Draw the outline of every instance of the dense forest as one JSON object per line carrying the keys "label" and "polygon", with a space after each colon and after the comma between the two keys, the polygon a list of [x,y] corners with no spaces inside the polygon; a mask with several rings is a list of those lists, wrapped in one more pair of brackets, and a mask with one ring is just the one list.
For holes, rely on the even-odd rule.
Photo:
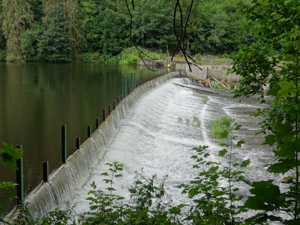
{"label": "dense forest", "polygon": [[[0,61],[16,62],[25,61],[67,62],[76,61],[88,62],[95,61],[104,61],[119,54],[123,51],[136,45],[151,51],[170,54],[176,49],[177,42],[174,34],[173,23],[174,0],[136,0],[134,10],[130,4],[132,23],[127,8],[125,0],[24,0],[20,1],[14,0],[0,0]],[[241,28],[240,24],[244,22],[244,18],[239,14],[240,0],[195,0],[193,6],[186,37],[187,49],[190,54],[219,54],[230,53],[236,50],[243,44],[250,43],[252,39],[247,30]],[[183,16],[186,19],[191,0],[181,0]],[[180,14],[175,19],[180,25]]]}

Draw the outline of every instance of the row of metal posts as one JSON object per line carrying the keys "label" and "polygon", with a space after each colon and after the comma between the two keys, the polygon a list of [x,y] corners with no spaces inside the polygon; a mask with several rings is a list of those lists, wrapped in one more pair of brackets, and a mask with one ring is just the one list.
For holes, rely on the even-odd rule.
{"label": "row of metal posts", "polygon": [[[121,91],[121,100],[119,95],[117,96],[117,100],[113,102],[112,109],[111,108],[111,104],[108,105],[108,114],[106,114],[106,108],[103,109],[102,114],[102,121],[104,122],[107,116],[111,114],[112,110],[116,110],[115,109],[117,104],[122,100],[129,94],[137,87],[150,80],[152,80],[150,76],[145,79],[141,80],[137,82],[135,74],[131,74],[130,78],[125,78],[122,80]],[[19,206],[23,203],[24,199],[24,191],[23,168],[23,158],[17,160],[16,178],[17,200],[17,206]],[[61,127],[61,156],[62,164],[66,164],[67,155],[66,132],[66,126],[64,123]],[[48,161],[43,162],[43,182],[48,182],[49,178],[49,165]],[[76,150],[80,149],[80,137],[76,137]],[[87,130],[87,137],[90,138],[91,136],[91,125],[88,125]],[[96,130],[100,126],[99,118],[96,118]],[[22,148],[22,145],[18,145],[17,148]],[[154,79],[159,76],[155,76]]]}

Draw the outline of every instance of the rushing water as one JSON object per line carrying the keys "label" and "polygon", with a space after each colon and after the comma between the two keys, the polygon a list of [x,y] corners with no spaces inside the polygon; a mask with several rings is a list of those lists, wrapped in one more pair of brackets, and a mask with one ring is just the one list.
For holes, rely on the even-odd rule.
{"label": "rushing water", "polygon": [[[76,137],[81,137],[82,142],[86,137],[87,124],[91,124],[95,129],[95,119],[98,117],[102,118],[102,109],[113,102],[120,93],[121,85],[121,79],[125,77],[129,77],[131,73],[137,73],[137,80],[153,74],[151,71],[141,69],[137,66],[126,66],[91,64],[0,64],[0,141],[4,141],[13,145],[22,144],[24,151],[24,170],[25,194],[28,194],[35,186],[41,182],[42,176],[42,161],[49,161],[50,172],[61,164],[61,150],[60,130],[61,124],[66,124],[67,128],[67,154],[70,155],[74,150]],[[15,173],[1,167],[0,170],[0,181],[7,180],[15,180]],[[15,203],[15,201],[8,203],[0,192],[0,204],[4,204],[7,210],[11,208]],[[162,73],[161,70],[155,73]]]}
{"label": "rushing water", "polygon": [[[85,186],[78,191],[77,196],[71,201],[70,206],[75,205],[75,210],[80,213],[87,211],[89,207],[87,199],[87,192],[91,189],[90,184],[94,181],[98,187],[103,189],[107,186],[103,181],[104,177],[99,175],[108,169],[106,163],[115,161],[124,164],[123,177],[115,181],[114,187],[118,189],[117,193],[128,199],[129,195],[128,188],[132,185],[136,175],[136,171],[143,171],[143,176],[150,177],[156,173],[158,180],[164,180],[166,175],[165,187],[167,192],[175,203],[186,202],[186,197],[182,195],[176,186],[182,183],[187,183],[195,176],[196,172],[192,167],[193,162],[190,158],[192,154],[191,148],[201,145],[208,145],[212,161],[226,162],[226,158],[218,157],[218,151],[222,149],[218,144],[218,140],[212,138],[210,128],[212,121],[224,115],[234,118],[243,127],[235,135],[247,142],[240,148],[234,149],[234,159],[240,161],[250,159],[252,164],[246,169],[246,178],[251,181],[259,179],[270,178],[265,169],[271,158],[270,149],[262,145],[263,137],[255,134],[259,129],[258,122],[262,119],[249,116],[263,106],[258,104],[254,99],[248,99],[242,102],[233,99],[228,93],[220,92],[210,93],[202,91],[189,83],[187,79],[172,79],[140,98],[120,124],[120,129],[117,133],[103,158],[94,170]],[[244,184],[240,185],[242,195],[248,194],[248,187]],[[203,103],[203,99],[208,99],[207,104]]]}

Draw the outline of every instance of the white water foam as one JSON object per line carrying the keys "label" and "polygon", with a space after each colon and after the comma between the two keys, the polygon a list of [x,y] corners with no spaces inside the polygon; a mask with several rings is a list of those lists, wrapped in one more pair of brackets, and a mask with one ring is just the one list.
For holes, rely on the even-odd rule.
{"label": "white water foam", "polygon": [[[140,98],[121,121],[119,131],[107,148],[108,149],[100,163],[95,168],[89,180],[70,203],[70,207],[76,205],[75,211],[82,213],[89,210],[88,198],[87,192],[91,189],[90,185],[94,180],[98,188],[104,189],[106,186],[100,174],[107,170],[106,163],[115,161],[124,164],[123,177],[114,184],[118,194],[129,198],[128,188],[134,183],[135,172],[143,169],[143,173],[147,178],[155,174],[160,181],[167,175],[165,187],[174,203],[185,202],[184,197],[176,187],[182,183],[187,183],[195,176],[196,171],[192,169],[193,162],[190,158],[193,153],[191,149],[200,145],[208,145],[213,161],[225,161],[217,155],[221,148],[216,140],[211,138],[210,129],[211,122],[215,119],[225,115],[231,116],[244,126],[236,135],[246,140],[247,144],[240,149],[236,149],[236,159],[243,160],[250,158],[254,160],[248,170],[249,174],[247,178],[254,181],[258,176],[267,178],[271,175],[266,175],[264,166],[270,159],[270,150],[261,147],[262,137],[254,137],[255,132],[260,128],[257,124],[260,118],[253,118],[249,116],[259,107],[255,102],[240,103],[227,95],[211,94],[180,86],[172,83],[187,84],[186,80],[180,79],[172,79]],[[243,192],[247,194],[247,186],[242,186]],[[203,98],[208,98],[207,104],[202,103]]]}

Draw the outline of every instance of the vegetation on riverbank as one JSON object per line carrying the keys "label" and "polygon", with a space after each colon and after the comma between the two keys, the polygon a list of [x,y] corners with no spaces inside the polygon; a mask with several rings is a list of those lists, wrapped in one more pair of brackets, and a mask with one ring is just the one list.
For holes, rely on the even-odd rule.
{"label": "vegetation on riverbank", "polygon": [[[73,61],[90,62],[120,63],[124,64],[136,62],[136,54],[130,55],[133,45],[146,49],[163,57],[172,55],[176,49],[177,43],[173,27],[173,20],[174,0],[154,0],[148,1],[134,0],[134,9],[130,3],[130,8],[133,19],[132,23],[127,9],[125,0],[46,0],[24,0],[20,1],[0,0],[0,60],[12,62],[26,61],[69,62]],[[240,29],[240,25],[245,19],[237,12],[240,7],[239,0],[210,0],[205,2],[199,1],[194,1],[186,38],[187,50],[191,55],[204,54],[219,54],[230,53],[238,49],[243,44],[250,44],[254,40],[246,29]],[[181,0],[183,19],[186,19],[190,4],[190,0]],[[175,22],[179,26],[180,18],[175,16]],[[141,56],[147,58],[148,53]],[[132,36],[130,41],[130,29]]]}

